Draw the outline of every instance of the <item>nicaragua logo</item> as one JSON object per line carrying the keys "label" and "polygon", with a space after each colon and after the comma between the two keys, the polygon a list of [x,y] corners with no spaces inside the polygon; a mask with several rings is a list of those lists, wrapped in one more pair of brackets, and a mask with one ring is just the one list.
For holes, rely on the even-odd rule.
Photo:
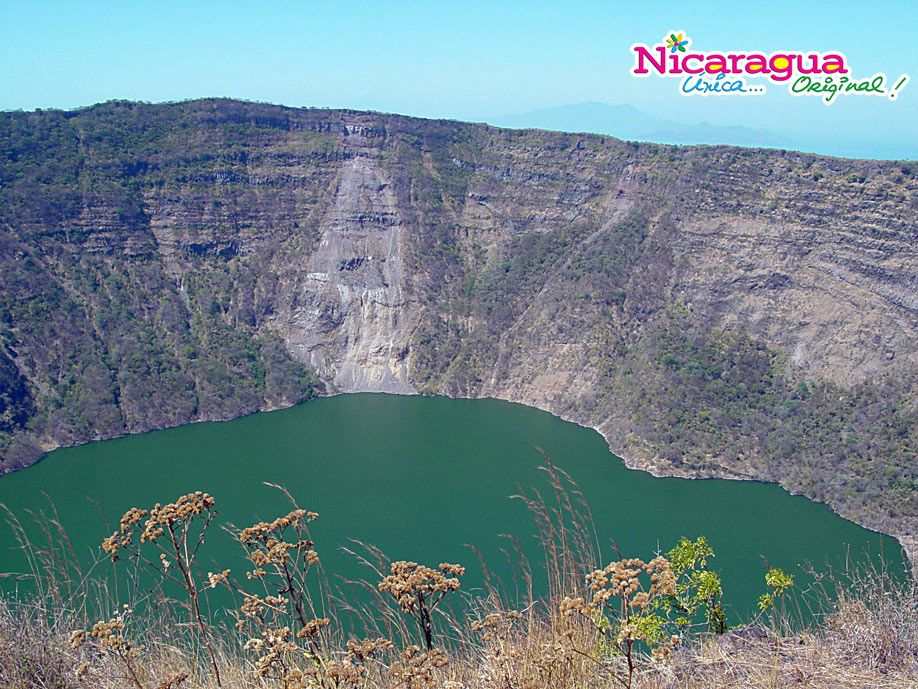
{"label": "nicaragua logo", "polygon": [[770,84],[787,85],[790,95],[817,95],[829,106],[839,94],[880,95],[894,101],[910,78],[904,73],[888,88],[885,73],[877,73],[867,78],[854,78],[845,55],[840,52],[777,51],[769,53],[757,51],[735,52],[693,50],[691,40],[684,31],[672,31],[653,47],[640,43],[630,46],[635,60],[631,72],[634,77],[660,76],[680,79],[679,92],[684,95],[763,95]]}

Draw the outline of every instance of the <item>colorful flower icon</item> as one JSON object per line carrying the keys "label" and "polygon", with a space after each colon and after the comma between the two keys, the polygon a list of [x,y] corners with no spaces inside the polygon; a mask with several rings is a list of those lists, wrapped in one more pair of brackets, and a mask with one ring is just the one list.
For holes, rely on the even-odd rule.
{"label": "colorful flower icon", "polygon": [[675,53],[677,50],[681,52],[686,52],[686,46],[689,42],[687,37],[683,39],[683,34],[679,33],[678,35],[674,34],[670,34],[670,37],[666,39],[667,47],[671,48],[671,53]]}

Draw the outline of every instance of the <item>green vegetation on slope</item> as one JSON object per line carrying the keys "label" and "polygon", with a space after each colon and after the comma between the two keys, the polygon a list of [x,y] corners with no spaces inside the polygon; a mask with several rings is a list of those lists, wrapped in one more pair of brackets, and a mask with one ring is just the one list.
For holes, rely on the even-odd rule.
{"label": "green vegetation on slope", "polygon": [[712,464],[724,471],[781,482],[788,489],[834,505],[840,512],[860,521],[877,520],[876,508],[882,507],[886,525],[918,518],[918,469],[913,460],[918,441],[918,421],[909,404],[916,382],[913,376],[886,376],[869,384],[859,384],[846,388],[830,381],[796,379],[785,375],[786,356],[733,331],[709,332],[685,308],[673,307],[648,327],[623,360],[619,375],[613,374],[614,394],[628,400],[635,428],[675,466],[687,465],[690,470],[703,471]]}

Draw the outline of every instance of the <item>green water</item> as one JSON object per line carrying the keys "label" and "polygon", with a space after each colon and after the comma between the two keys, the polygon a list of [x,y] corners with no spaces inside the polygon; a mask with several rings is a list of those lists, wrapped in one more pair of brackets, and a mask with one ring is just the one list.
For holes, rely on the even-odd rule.
{"label": "green water", "polygon": [[[242,526],[279,516],[289,509],[282,495],[262,482],[283,484],[303,507],[321,514],[310,530],[330,579],[372,577],[372,573],[338,549],[355,539],[379,547],[393,559],[409,559],[432,565],[445,561],[464,563],[470,569],[462,588],[472,591],[482,583],[481,567],[466,543],[480,548],[490,569],[511,580],[503,551],[512,544],[500,534],[515,535],[531,558],[539,581],[539,554],[533,522],[523,503],[508,496],[533,487],[549,492],[538,447],[578,482],[589,504],[606,560],[612,559],[611,538],[626,556],[650,558],[658,549],[667,550],[682,536],[706,536],[718,555],[711,564],[720,569],[733,620],[749,614],[763,589],[764,561],[796,574],[806,562],[822,569],[841,566],[846,556],[856,559],[882,554],[896,572],[904,571],[900,548],[894,539],[865,530],[804,498],[791,496],[775,485],[715,480],[658,479],[624,467],[599,434],[531,408],[499,401],[355,394],[317,400],[292,408],[221,423],[203,423],[51,452],[39,465],[0,478],[0,500],[17,514],[44,509],[52,502],[78,553],[88,561],[102,539],[127,508],[167,502],[188,491],[203,490],[215,496],[221,520]],[[218,571],[227,563],[241,573],[238,551],[227,534],[214,530],[205,547],[202,568]],[[26,569],[9,527],[0,526],[0,572]]]}

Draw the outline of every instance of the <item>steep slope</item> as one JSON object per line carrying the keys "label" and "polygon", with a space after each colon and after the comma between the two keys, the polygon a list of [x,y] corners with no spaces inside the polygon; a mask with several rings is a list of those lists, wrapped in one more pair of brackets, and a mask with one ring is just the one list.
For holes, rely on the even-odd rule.
{"label": "steep slope", "polygon": [[111,103],[73,112],[5,113],[0,120],[0,391],[0,467],[9,470],[38,459],[42,449],[203,419],[227,418],[328,393],[367,390],[499,397],[540,407],[598,429],[629,464],[665,474],[767,479],[831,504],[845,516],[897,535],[910,546],[918,529],[916,462],[918,364],[917,181],[913,164],[835,159],[780,151],[622,143],[609,137],[515,130],[370,113],[293,109],[218,99],[168,105]]}

